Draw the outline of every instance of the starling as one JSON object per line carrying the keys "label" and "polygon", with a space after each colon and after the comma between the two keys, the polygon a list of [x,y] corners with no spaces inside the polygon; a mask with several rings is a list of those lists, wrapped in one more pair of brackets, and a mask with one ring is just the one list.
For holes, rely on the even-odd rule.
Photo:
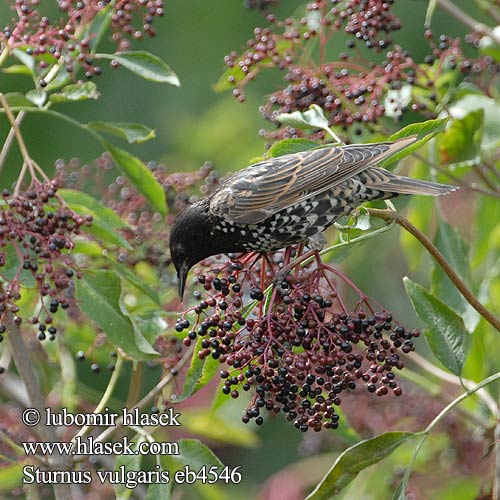
{"label": "starling", "polygon": [[170,239],[170,253],[177,272],[179,294],[182,299],[187,273],[193,265],[207,257],[223,253],[244,252],[268,252],[306,241],[323,231],[341,217],[351,212],[364,201],[393,198],[401,195],[412,194],[437,196],[455,190],[454,186],[419,180],[397,175],[374,165],[415,141],[415,136],[389,142],[329,147],[291,154],[265,160],[243,169],[228,177],[215,193],[192,204],[179,214],[173,224]]}

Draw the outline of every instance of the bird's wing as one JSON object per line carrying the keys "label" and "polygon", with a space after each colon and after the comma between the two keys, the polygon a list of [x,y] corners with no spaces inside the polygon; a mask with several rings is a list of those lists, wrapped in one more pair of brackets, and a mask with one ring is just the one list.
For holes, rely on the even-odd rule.
{"label": "bird's wing", "polygon": [[210,211],[214,214],[235,223],[246,224],[258,223],[273,214],[328,189],[353,176],[410,144],[416,140],[414,136],[393,142],[352,145],[320,149],[282,156],[263,161],[240,171],[228,178],[221,188],[213,196],[210,201]]}

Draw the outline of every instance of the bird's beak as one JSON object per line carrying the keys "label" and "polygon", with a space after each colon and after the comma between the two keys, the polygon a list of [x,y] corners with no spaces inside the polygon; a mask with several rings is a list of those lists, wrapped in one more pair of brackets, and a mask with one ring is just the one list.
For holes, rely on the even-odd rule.
{"label": "bird's beak", "polygon": [[190,266],[186,263],[188,262],[183,262],[179,269],[178,270],[177,274],[178,280],[178,293],[181,300],[182,302],[187,277]]}

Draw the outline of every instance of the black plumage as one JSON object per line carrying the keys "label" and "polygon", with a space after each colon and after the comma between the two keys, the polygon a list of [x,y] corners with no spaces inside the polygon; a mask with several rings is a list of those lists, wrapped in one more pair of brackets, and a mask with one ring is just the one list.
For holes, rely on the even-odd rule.
{"label": "black plumage", "polygon": [[364,201],[379,199],[387,199],[406,194],[439,195],[455,190],[454,186],[413,179],[392,173],[374,165],[414,142],[415,138],[411,137],[392,142],[358,144],[317,149],[268,159],[243,169],[228,178],[214,194],[189,206],[177,216],[172,228],[170,239],[170,252],[179,280],[179,293],[182,298],[187,273],[192,266],[204,258],[221,253],[244,252],[267,252],[305,241],[327,228],[342,216],[351,212]]}

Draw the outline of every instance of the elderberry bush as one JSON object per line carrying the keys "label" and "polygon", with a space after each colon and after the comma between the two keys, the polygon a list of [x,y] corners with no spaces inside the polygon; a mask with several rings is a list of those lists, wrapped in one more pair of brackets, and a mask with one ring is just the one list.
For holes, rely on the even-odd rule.
{"label": "elderberry bush", "polygon": [[[330,126],[338,126],[350,135],[360,135],[364,131],[382,129],[385,116],[400,120],[410,111],[428,119],[437,117],[441,109],[440,100],[447,91],[453,91],[454,85],[465,81],[488,93],[493,87],[498,65],[489,54],[470,56],[465,45],[469,44],[478,47],[481,37],[473,33],[462,40],[442,33],[436,38],[429,28],[425,33],[425,39],[429,45],[429,53],[422,62],[412,57],[411,51],[395,42],[396,33],[405,27],[394,12],[395,0],[319,0],[305,4],[302,17],[296,14],[282,19],[265,9],[267,26],[254,28],[253,38],[249,39],[244,50],[232,52],[223,59],[227,67],[217,86],[218,90],[231,90],[234,97],[243,103],[246,88],[266,68],[276,68],[283,71],[282,86],[270,94],[260,109],[262,116],[278,128],[262,132],[270,142],[280,139],[303,136],[305,132],[295,127],[281,125],[280,115],[304,111],[312,105],[320,106],[327,118]],[[324,138],[324,131],[313,130],[310,134],[315,138]],[[443,81],[453,82],[449,89],[441,85]],[[367,55],[365,49],[369,49],[371,55]]]}
{"label": "elderberry bush", "polygon": [[[38,0],[20,0],[12,3],[12,18],[0,33],[0,39],[11,51],[15,49],[25,50],[27,55],[33,56],[36,63],[35,69],[43,76],[39,84],[44,88],[47,84],[43,77],[54,63],[60,64],[68,74],[74,75],[80,67],[89,79],[102,73],[102,69],[94,59],[92,54],[96,47],[96,38],[103,34],[87,28],[95,23],[95,29],[99,29],[99,23],[109,16],[113,42],[121,52],[129,50],[133,41],[142,39],[146,35],[155,37],[155,31],[152,25],[156,18],[163,16],[164,8],[162,0],[120,0],[113,2],[109,0],[58,0],[57,4],[60,17],[52,19],[43,13],[43,7]],[[111,65],[115,67],[119,65],[115,60]]]}
{"label": "elderberry bush", "polygon": [[[2,274],[3,279],[2,292],[0,296],[0,322],[5,323],[7,315],[13,315],[13,321],[19,326],[22,321],[17,303],[21,297],[21,286],[33,283],[39,296],[39,307],[36,314],[28,318],[31,324],[38,324],[38,340],[44,340],[48,334],[50,340],[54,340],[57,329],[52,324],[52,316],[60,308],[65,309],[74,304],[74,279],[80,277],[80,271],[73,257],[67,252],[74,247],[74,240],[82,228],[92,224],[92,216],[77,213],[71,209],[57,193],[58,184],[55,180],[42,182],[34,180],[25,191],[12,193],[7,189],[2,190],[2,201],[0,205],[0,269],[7,267],[6,274]],[[0,327],[3,332],[7,329],[3,323]]]}

